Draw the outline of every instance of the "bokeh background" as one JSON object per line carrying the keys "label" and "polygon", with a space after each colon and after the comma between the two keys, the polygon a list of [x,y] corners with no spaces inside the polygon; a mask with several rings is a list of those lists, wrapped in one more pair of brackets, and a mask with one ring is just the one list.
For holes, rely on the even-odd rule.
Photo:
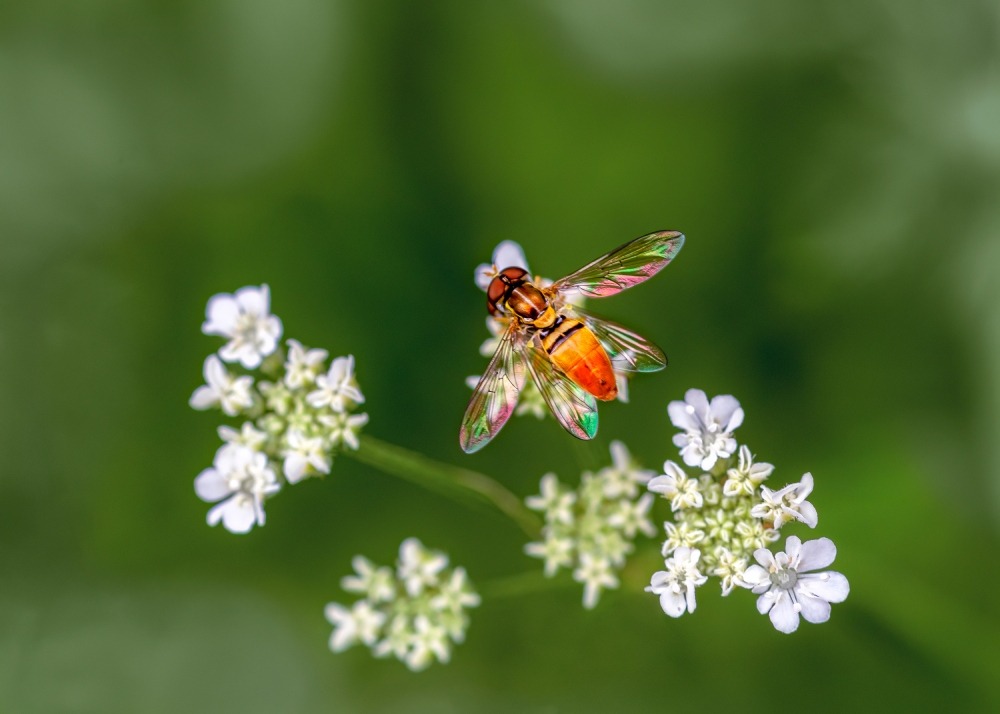
{"label": "bokeh background", "polygon": [[[988,711],[1000,706],[997,530],[1000,490],[1000,10],[992,0],[765,1],[474,2],[7,0],[0,7],[0,704],[3,712],[362,712],[840,711]],[[776,468],[777,485],[814,473],[821,534],[833,538],[853,591],[827,624],[776,633],[745,591],[720,599],[713,584],[701,591],[697,613],[674,622],[636,588],[607,593],[589,613],[567,575],[553,589],[485,598],[451,664],[416,674],[358,648],[333,656],[322,606],[347,597],[338,586],[355,552],[388,564],[407,535],[448,552],[481,588],[537,568],[514,525],[341,457],[329,478],[297,485],[269,503],[267,526],[242,537],[208,527],[191,483],[215,452],[217,415],[188,408],[205,356],[220,345],[198,331],[209,296],[265,281],[288,337],[355,357],[374,436],[495,476],[521,496],[533,493],[546,470],[572,481],[619,437],[653,468],[675,453],[664,406],[691,386],[739,397],[748,417],[737,435]],[[469,394],[464,377],[481,371],[484,305],[471,274],[502,238],[520,240],[535,271],[557,278],[633,236],[664,228],[684,230],[689,242],[659,278],[599,307],[665,346],[672,366],[634,383],[631,405],[605,404],[596,446],[583,450],[550,421],[515,420],[489,448],[469,458],[459,451],[455,432]]]}

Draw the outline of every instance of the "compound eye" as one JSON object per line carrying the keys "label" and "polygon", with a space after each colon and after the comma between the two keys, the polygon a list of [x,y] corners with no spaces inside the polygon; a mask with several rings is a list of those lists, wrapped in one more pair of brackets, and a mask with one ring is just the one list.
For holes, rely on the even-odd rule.
{"label": "compound eye", "polygon": [[511,282],[522,279],[527,275],[527,271],[525,269],[518,267],[511,267],[503,269],[500,273],[500,275],[504,276]]}
{"label": "compound eye", "polygon": [[488,287],[487,294],[488,304],[495,308],[496,304],[503,296],[506,290],[507,286],[501,279],[499,276],[493,278]]}

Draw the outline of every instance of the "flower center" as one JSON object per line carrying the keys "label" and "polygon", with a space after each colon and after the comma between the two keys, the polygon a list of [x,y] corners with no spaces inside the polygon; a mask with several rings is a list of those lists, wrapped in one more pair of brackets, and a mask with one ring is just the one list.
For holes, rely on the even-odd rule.
{"label": "flower center", "polygon": [[797,571],[790,569],[780,569],[770,574],[770,581],[776,586],[783,589],[792,589],[797,581]]}

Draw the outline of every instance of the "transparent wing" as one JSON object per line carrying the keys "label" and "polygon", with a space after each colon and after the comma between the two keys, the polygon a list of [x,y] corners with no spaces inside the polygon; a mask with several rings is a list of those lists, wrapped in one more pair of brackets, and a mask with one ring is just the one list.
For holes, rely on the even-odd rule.
{"label": "transparent wing", "polygon": [[635,332],[621,325],[604,319],[576,306],[570,308],[578,317],[595,335],[610,357],[616,370],[628,372],[651,372],[658,371],[666,367],[667,359],[663,352],[654,344]]}
{"label": "transparent wing", "polygon": [[521,354],[524,336],[512,322],[503,335],[493,357],[475,388],[462,422],[460,430],[460,445],[465,452],[470,453],[477,451],[487,444],[500,430],[512,414],[517,403],[519,393],[524,384],[525,368]]}
{"label": "transparent wing", "polygon": [[590,297],[603,297],[612,295],[647,280],[671,262],[684,244],[684,235],[675,231],[663,231],[649,234],[633,240],[554,283],[549,290],[568,293],[577,292]]}
{"label": "transparent wing", "polygon": [[596,401],[594,397],[577,385],[553,365],[547,354],[536,343],[532,342],[527,345],[526,358],[528,369],[534,382],[556,420],[572,435],[583,440],[590,440],[596,435],[598,426],[598,417]]}

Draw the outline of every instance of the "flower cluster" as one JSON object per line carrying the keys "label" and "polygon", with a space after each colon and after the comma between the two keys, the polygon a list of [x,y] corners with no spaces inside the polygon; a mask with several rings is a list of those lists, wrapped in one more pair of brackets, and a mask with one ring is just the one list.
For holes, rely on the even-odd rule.
{"label": "flower cluster", "polygon": [[526,506],[544,513],[543,541],[526,544],[525,550],[528,555],[543,559],[545,575],[551,577],[562,567],[573,568],[573,578],[584,585],[583,605],[591,609],[597,604],[602,588],[617,588],[619,583],[616,573],[624,566],[626,557],[634,548],[633,542],[639,532],[651,538],[656,532],[648,514],[654,499],[648,492],[640,495],[642,487],[652,478],[652,472],[638,468],[623,443],[616,441],[611,444],[612,465],[594,473],[584,472],[578,489],[574,490],[560,482],[554,474],[547,474],[541,478],[540,494],[526,499]]}
{"label": "flower cluster", "polygon": [[738,444],[733,434],[742,422],[745,414],[735,398],[726,394],[709,400],[703,391],[694,389],[687,391],[684,401],[671,402],[667,410],[672,422],[680,431],[674,438],[684,466],[669,460],[664,463],[664,473],[650,480],[646,487],[669,501],[674,520],[663,523],[667,536],[662,548],[665,570],[655,572],[646,590],[659,596],[662,610],[675,618],[696,608],[695,590],[713,576],[719,579],[723,595],[727,595],[737,586],[750,589],[759,596],[758,609],[769,614],[775,628],[785,633],[796,630],[800,615],[810,622],[822,622],[829,618],[830,603],[843,601],[850,590],[846,578],[838,572],[810,573],[806,572],[831,565],[837,550],[828,538],[803,543],[793,535],[786,540],[786,551],[773,555],[767,546],[779,539],[781,526],[796,520],[814,529],[818,522],[817,509],[807,500],[815,484],[809,472],[798,481],[775,491],[762,484],[774,471],[773,464],[756,462],[748,446]]}
{"label": "flower cluster", "polygon": [[410,538],[401,543],[395,574],[390,567],[374,565],[360,554],[351,561],[356,574],[342,578],[341,585],[345,591],[363,596],[349,607],[336,603],[327,604],[325,615],[334,628],[330,641],[331,650],[338,653],[358,643],[368,646],[376,657],[394,656],[415,671],[424,669],[435,660],[445,663],[450,659],[452,643],[462,643],[469,621],[464,609],[479,606],[480,598],[469,583],[464,569],[460,567],[448,571],[448,559],[444,554],[426,549],[417,538]]}
{"label": "flower cluster", "polygon": [[[486,293],[493,278],[503,270],[510,267],[519,267],[530,273],[523,250],[519,244],[513,241],[508,240],[500,243],[494,251],[491,263],[483,263],[476,267],[474,274],[475,284]],[[515,410],[515,415],[531,415],[542,420],[549,412],[541,393],[535,385],[530,375],[526,373],[524,384],[520,392],[518,404]],[[480,354],[485,357],[492,357],[498,346],[501,337],[508,327],[510,318],[490,315],[486,317],[486,326],[490,336],[480,345]],[[613,359],[612,363],[618,391],[616,399],[624,403],[628,403],[628,383],[629,371],[614,369],[617,365]],[[581,293],[573,295],[565,301],[570,304],[582,307],[586,297]],[[549,286],[554,281],[537,275],[534,279],[535,284],[541,287]],[[466,383],[472,390],[476,387],[480,379],[480,375],[467,377]],[[557,308],[563,306],[564,302],[558,302]]]}
{"label": "flower cluster", "polygon": [[226,416],[242,420],[237,429],[227,425],[218,428],[223,443],[215,455],[214,464],[195,479],[195,493],[206,502],[215,503],[207,515],[211,526],[221,522],[228,531],[241,534],[265,522],[264,502],[287,484],[294,484],[310,476],[328,474],[335,454],[343,448],[358,449],[358,431],[369,419],[366,413],[353,413],[365,401],[354,375],[353,356],[337,357],[327,366],[328,351],[308,348],[292,338],[286,341],[287,352],[278,345],[283,331],[280,319],[270,314],[269,286],[244,287],[232,294],[217,294],[209,300],[202,332],[229,340],[215,353],[206,358],[203,369],[205,384],[194,391],[189,403],[195,410],[220,409]]}

